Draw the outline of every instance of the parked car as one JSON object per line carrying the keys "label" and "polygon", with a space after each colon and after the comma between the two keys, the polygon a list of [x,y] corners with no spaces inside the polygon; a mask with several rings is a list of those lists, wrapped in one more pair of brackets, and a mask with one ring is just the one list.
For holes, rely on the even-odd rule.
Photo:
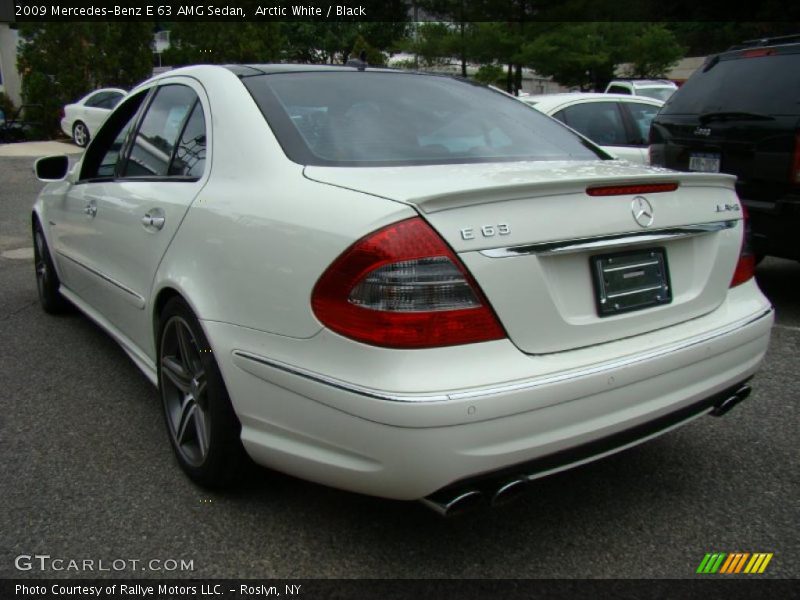
{"label": "parked car", "polygon": [[744,223],[730,175],[667,172],[608,159],[596,146],[556,121],[490,89],[448,77],[362,67],[285,65],[192,66],[160,75],[135,88],[114,110],[71,172],[64,156],[38,160],[38,177],[48,182],[32,209],[35,261],[40,301],[47,312],[56,312],[69,301],[109,332],[159,390],[170,441],[180,466],[195,482],[215,487],[229,482],[247,456],[263,465],[337,488],[396,499],[418,499],[448,515],[488,497],[494,505],[507,501],[534,479],[632,446],[703,414],[722,414],[743,398],[768,345],[773,311],[753,280],[753,262],[742,250]]}
{"label": "parked car", "polygon": [[800,35],[789,38],[769,39],[749,42],[736,49],[710,57],[706,62],[667,103],[653,123],[650,151],[653,163],[678,170],[729,173],[737,176],[736,192],[749,212],[754,250],[759,256],[768,255],[800,260],[800,246],[797,242],[797,232],[800,228],[800,45]]}
{"label": "parked car", "polygon": [[662,105],[661,101],[649,98],[597,93],[565,93],[561,94],[540,95],[520,97],[520,100],[542,112],[558,119],[599,145],[611,155],[640,164],[647,164],[648,160],[647,147],[650,124]]}
{"label": "parked car", "polygon": [[634,95],[632,96],[653,98],[664,102],[679,88],[674,82],[667,80],[623,79],[609,82],[604,92],[613,94]]}
{"label": "parked car", "polygon": [[111,111],[127,93],[125,90],[117,88],[104,88],[93,91],[74,103],[66,105],[62,110],[61,128],[64,133],[72,138],[76,145],[84,148],[99,129]]}

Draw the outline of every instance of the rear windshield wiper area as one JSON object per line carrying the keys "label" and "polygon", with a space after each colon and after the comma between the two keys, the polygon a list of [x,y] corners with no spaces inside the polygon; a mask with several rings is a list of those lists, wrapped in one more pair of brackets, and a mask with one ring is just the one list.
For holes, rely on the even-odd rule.
{"label": "rear windshield wiper area", "polygon": [[699,117],[699,121],[704,124],[713,121],[756,120],[765,121],[776,120],[772,116],[756,113],[740,111],[720,111],[718,112],[714,112],[702,113]]}

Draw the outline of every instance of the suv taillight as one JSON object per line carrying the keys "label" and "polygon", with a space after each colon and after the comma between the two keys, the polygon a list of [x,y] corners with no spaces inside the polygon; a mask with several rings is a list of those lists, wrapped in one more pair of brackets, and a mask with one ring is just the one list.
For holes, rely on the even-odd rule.
{"label": "suv taillight", "polygon": [[796,185],[800,184],[800,131],[797,131],[795,137],[795,141],[792,165],[792,169],[790,177],[792,183]]}
{"label": "suv taillight", "polygon": [[450,248],[423,219],[416,217],[387,226],[361,239],[343,253],[321,276],[312,293],[311,303],[314,313],[324,325],[342,335],[365,343],[392,348],[427,348],[503,339],[506,334],[476,283]]}
{"label": "suv taillight", "polygon": [[756,263],[755,258],[750,245],[750,229],[748,213],[744,204],[740,203],[743,211],[743,220],[744,230],[740,254],[730,285],[731,288],[739,285],[749,280],[754,276]]}

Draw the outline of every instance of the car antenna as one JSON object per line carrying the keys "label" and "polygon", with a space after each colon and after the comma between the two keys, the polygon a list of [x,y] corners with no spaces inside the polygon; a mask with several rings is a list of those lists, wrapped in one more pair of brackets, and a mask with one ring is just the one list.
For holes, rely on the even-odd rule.
{"label": "car antenna", "polygon": [[362,50],[359,55],[359,58],[351,58],[346,61],[345,66],[349,66],[357,68],[360,71],[364,71],[367,66],[367,60],[366,51]]}

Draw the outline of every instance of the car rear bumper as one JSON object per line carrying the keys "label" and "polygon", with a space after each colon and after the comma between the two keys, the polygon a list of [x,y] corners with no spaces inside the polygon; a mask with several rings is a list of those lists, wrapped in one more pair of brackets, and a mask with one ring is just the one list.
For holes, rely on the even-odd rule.
{"label": "car rear bumper", "polygon": [[[244,350],[231,325],[204,322],[243,427],[242,440],[250,455],[261,464],[334,487],[395,499],[418,499],[467,480],[536,461],[552,466],[537,471],[541,474],[597,458],[642,441],[712,409],[717,397],[754,374],[766,351],[773,318],[771,308],[763,304],[757,312],[731,319],[730,310],[720,326],[708,329],[709,317],[694,320],[695,333],[679,342],[663,343],[664,335],[650,334],[650,349],[602,361],[602,347],[596,348],[595,363],[498,385],[414,394],[391,392],[313,373],[267,357],[263,350]],[[571,452],[594,445],[598,448],[576,460],[561,460]],[[503,359],[499,350],[483,356],[486,363]],[[625,440],[616,446],[599,443],[616,437]],[[543,357],[525,357],[541,363]]]}

